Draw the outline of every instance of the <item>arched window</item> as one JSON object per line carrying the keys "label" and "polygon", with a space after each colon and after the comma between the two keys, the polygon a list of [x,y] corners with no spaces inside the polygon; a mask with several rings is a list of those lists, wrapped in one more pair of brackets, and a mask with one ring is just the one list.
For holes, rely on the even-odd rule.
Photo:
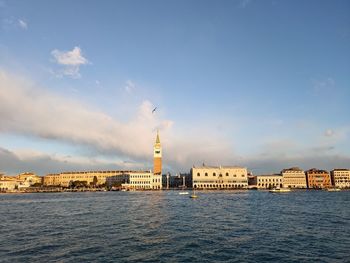
{"label": "arched window", "polygon": [[205,176],[208,176],[208,173],[206,171]]}
{"label": "arched window", "polygon": [[213,176],[216,176],[216,173],[214,171]]}
{"label": "arched window", "polygon": [[200,177],[200,173],[197,173],[197,177]]}
{"label": "arched window", "polygon": [[229,176],[229,173],[226,173],[226,176]]}

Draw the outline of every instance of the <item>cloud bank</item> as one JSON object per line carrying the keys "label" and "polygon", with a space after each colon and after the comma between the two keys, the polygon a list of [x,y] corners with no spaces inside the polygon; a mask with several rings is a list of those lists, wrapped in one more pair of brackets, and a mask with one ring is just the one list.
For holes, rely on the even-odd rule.
{"label": "cloud bank", "polygon": [[[155,138],[155,133],[157,129],[161,130],[161,139],[166,153],[164,157],[169,169],[187,169],[198,160],[209,162],[216,160],[230,160],[226,156],[232,156],[229,147],[223,142],[210,146],[205,139],[213,136],[202,131],[202,139],[195,134],[186,133],[179,137],[175,135],[172,129],[174,121],[159,118],[157,114],[152,114],[153,104],[149,101],[143,101],[131,119],[126,122],[122,122],[99,110],[76,100],[63,97],[37,86],[28,80],[19,78],[4,71],[0,71],[0,123],[0,133],[19,135],[63,142],[80,147],[90,148],[96,156],[113,156],[138,163],[152,163],[152,149]],[[66,58],[62,58],[64,62]]]}
{"label": "cloud bank", "polygon": [[[210,165],[243,165],[257,173],[270,172],[277,172],[284,168],[291,166],[299,166],[305,169],[313,167],[328,169],[343,167],[349,167],[350,159],[347,151],[342,152],[337,149],[349,138],[350,128],[346,127],[339,129],[331,128],[320,132],[319,137],[315,136],[314,141],[304,144],[290,138],[283,140],[274,137],[256,146],[255,150],[248,156],[239,156],[233,150],[234,145],[231,139],[219,135],[217,131],[211,127],[209,119],[199,123],[189,123],[184,127],[177,127],[173,120],[162,118],[162,111],[152,114],[154,106],[151,102],[146,100],[142,102],[128,121],[121,121],[98,109],[81,101],[64,97],[37,85],[29,80],[9,73],[0,69],[0,134],[15,134],[26,137],[30,140],[36,138],[50,141],[66,143],[82,150],[77,156],[68,156],[61,153],[42,152],[40,146],[36,149],[6,149],[0,145],[0,171],[16,171],[21,168],[43,174],[68,170],[111,169],[152,169],[152,151],[156,130],[160,130],[161,140],[163,147],[164,171],[179,172],[189,171],[193,165],[199,166],[203,163]],[[70,63],[70,57],[63,56],[61,62],[66,64]],[[242,129],[249,129],[241,123]],[[80,63],[79,59],[72,63]]]}

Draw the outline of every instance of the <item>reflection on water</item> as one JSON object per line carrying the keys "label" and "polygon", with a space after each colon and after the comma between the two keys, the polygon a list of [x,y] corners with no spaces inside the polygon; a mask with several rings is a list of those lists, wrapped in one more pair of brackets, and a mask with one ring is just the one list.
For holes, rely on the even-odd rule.
{"label": "reflection on water", "polygon": [[45,262],[49,261],[68,262],[124,262],[128,261],[169,262],[260,262],[266,261],[282,262],[344,262],[348,260],[350,244],[350,192],[301,191],[284,194],[274,194],[256,191],[214,191],[198,192],[199,199],[191,199],[174,191],[161,191],[157,192],[111,192],[89,193],[63,193],[8,195],[0,195],[0,257],[2,262]]}

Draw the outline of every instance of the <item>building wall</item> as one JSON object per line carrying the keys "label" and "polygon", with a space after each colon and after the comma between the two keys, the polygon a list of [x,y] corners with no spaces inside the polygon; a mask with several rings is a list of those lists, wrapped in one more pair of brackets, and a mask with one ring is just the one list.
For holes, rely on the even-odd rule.
{"label": "building wall", "polygon": [[318,170],[314,168],[312,169],[311,169],[306,172],[308,188],[316,189],[320,189],[332,187],[330,175],[327,171],[323,170]]}
{"label": "building wall", "polygon": [[[122,188],[132,190],[158,190],[162,189],[162,176],[153,174],[151,171],[134,171],[123,175],[127,176],[126,177],[126,183],[122,183]],[[122,175],[123,176],[118,176],[120,177],[124,176]],[[110,180],[112,179],[107,179]]]}
{"label": "building wall", "polygon": [[29,183],[29,185],[34,185],[32,184],[38,183],[42,184],[43,181],[43,177],[35,175],[34,173],[22,173],[17,176],[18,180],[20,180],[24,182],[24,181]]}
{"label": "building wall", "polygon": [[281,170],[281,173],[283,177],[283,187],[290,188],[307,188],[306,175],[304,171],[299,168],[295,167],[292,168]]}
{"label": "building wall", "polygon": [[16,189],[17,186],[18,188],[18,184],[17,180],[0,180],[0,191],[11,191]]}
{"label": "building wall", "polygon": [[331,175],[332,183],[335,187],[340,188],[350,188],[350,170],[348,169],[335,169],[331,171]]}
{"label": "building wall", "polygon": [[257,175],[256,178],[256,185],[258,189],[269,189],[279,187],[283,187],[283,177],[280,175]]}
{"label": "building wall", "polygon": [[247,169],[242,167],[214,167],[204,166],[202,167],[194,167],[191,169],[192,183],[192,188],[205,189],[226,189],[243,188],[247,188],[248,184]]}
{"label": "building wall", "polygon": [[77,181],[84,181],[89,185],[94,182],[94,177],[98,178],[97,179],[97,185],[105,184],[106,182],[106,178],[109,177],[122,174],[126,172],[127,171],[83,171],[81,172],[66,172],[58,174],[54,174],[46,175],[43,180],[43,184],[46,186],[57,186],[68,187],[70,184],[70,182]]}

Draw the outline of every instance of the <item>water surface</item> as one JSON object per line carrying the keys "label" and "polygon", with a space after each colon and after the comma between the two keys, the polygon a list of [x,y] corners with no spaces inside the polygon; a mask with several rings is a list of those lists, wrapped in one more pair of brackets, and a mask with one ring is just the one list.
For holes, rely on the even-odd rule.
{"label": "water surface", "polygon": [[105,192],[26,194],[0,194],[0,262],[7,262],[350,262],[350,191],[335,192],[315,191],[301,191],[282,194],[273,194],[262,191],[214,191],[198,192],[199,199],[191,199],[174,191],[161,191],[157,192]]}

